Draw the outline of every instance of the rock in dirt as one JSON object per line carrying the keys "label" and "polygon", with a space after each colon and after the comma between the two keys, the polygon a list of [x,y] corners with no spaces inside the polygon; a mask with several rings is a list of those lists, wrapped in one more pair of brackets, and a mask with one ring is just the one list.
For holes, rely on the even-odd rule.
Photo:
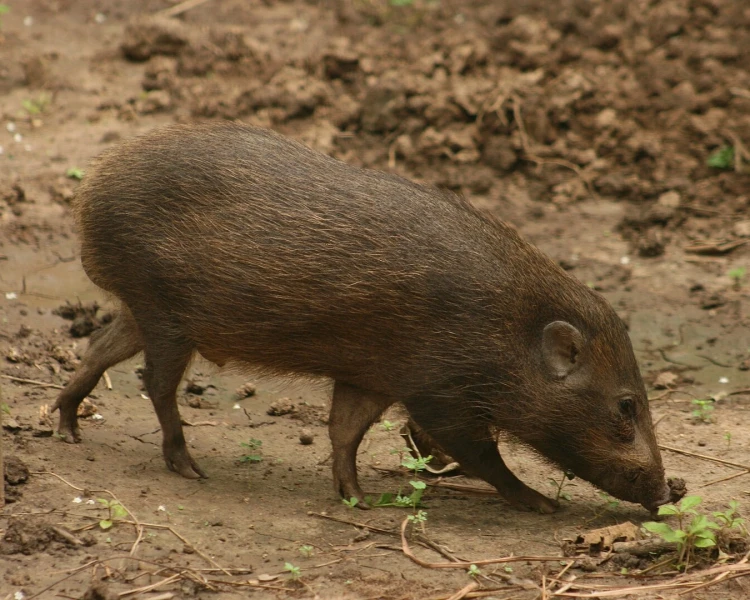
{"label": "rock in dirt", "polygon": [[93,584],[87,589],[82,598],[82,600],[116,600],[120,597],[115,592],[111,591],[107,585],[103,582],[98,582]]}
{"label": "rock in dirt", "polygon": [[247,382],[238,388],[235,392],[235,397],[239,400],[254,396],[256,392],[256,387],[252,382]]}
{"label": "rock in dirt", "polygon": [[143,18],[130,23],[126,27],[121,45],[121,50],[126,59],[137,61],[144,61],[156,55],[177,56],[188,44],[188,35],[185,28],[180,22],[173,19]]}
{"label": "rock in dirt", "polygon": [[312,444],[314,440],[314,436],[313,432],[309,429],[303,429],[300,433],[299,440],[302,445],[308,445]]}
{"label": "rock in dirt", "polygon": [[267,414],[271,416],[281,416],[293,413],[296,409],[295,405],[291,402],[289,398],[282,398],[271,403],[267,410]]}
{"label": "rock in dirt", "polygon": [[684,479],[680,478],[669,478],[667,482],[670,490],[670,502],[673,503],[678,501],[685,496],[687,492],[686,483]]}

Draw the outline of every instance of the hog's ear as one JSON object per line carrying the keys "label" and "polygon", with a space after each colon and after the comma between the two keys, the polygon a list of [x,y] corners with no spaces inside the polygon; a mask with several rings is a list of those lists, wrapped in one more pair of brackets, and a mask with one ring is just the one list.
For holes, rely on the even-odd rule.
{"label": "hog's ear", "polygon": [[584,340],[579,330],[569,323],[562,321],[555,321],[548,324],[543,330],[542,351],[544,361],[556,377],[565,378],[579,367]]}

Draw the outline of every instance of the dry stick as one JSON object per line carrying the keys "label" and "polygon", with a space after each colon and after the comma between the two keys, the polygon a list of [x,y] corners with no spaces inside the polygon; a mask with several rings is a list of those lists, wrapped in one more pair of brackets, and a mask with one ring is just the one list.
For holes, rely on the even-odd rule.
{"label": "dry stick", "polygon": [[123,597],[134,594],[146,592],[153,590],[176,581],[182,577],[182,573],[177,573],[153,584],[119,593],[117,597]]}
{"label": "dry stick", "polygon": [[35,385],[42,387],[53,388],[63,390],[64,386],[56,384],[43,382],[35,380],[28,379],[15,377],[10,375],[0,374],[0,378],[4,378],[17,383],[21,383]]}
{"label": "dry stick", "polygon": [[733,479],[745,475],[750,474],[750,470],[745,470],[747,471],[743,471],[711,481],[698,487],[701,488],[707,487],[712,485]]}
{"label": "dry stick", "polygon": [[186,0],[174,6],[155,13],[154,17],[169,18],[177,16],[189,10],[207,2],[208,0]]}
{"label": "dry stick", "polygon": [[491,559],[486,559],[475,561],[461,561],[445,563],[430,563],[422,560],[414,555],[409,546],[405,533],[409,520],[407,517],[402,523],[401,530],[402,552],[415,563],[423,567],[437,569],[469,569],[471,565],[480,566],[513,562],[527,561],[546,562],[558,562],[563,558],[559,556],[554,557],[544,556],[514,556]]}
{"label": "dry stick", "polygon": [[[132,517],[133,521],[121,520],[119,521],[135,525],[137,533],[137,538],[131,548],[130,555],[134,556],[135,551],[143,535],[144,527],[169,530],[175,536],[192,549],[207,562],[230,577],[232,574],[196,547],[170,526],[155,524],[141,523],[133,513],[125,507],[119,499],[109,490],[103,489],[101,490],[87,490],[93,493],[100,492],[104,492],[108,494],[121,505],[126,512]],[[87,491],[82,488],[77,487],[55,473],[54,472],[36,472],[32,474],[41,474],[52,475],[57,478],[70,487],[78,491]]]}
{"label": "dry stick", "polygon": [[465,598],[469,593],[477,589],[479,585],[476,581],[472,581],[457,592],[449,597],[448,600],[461,600]]}
{"label": "dry stick", "polygon": [[588,192],[594,200],[599,200],[598,195],[594,192],[579,166],[569,161],[562,159],[552,159],[542,158],[536,155],[531,151],[528,137],[522,117],[521,110],[521,99],[515,94],[511,94],[514,118],[518,126],[522,145],[527,159],[538,164],[552,164],[573,170],[579,178]]}
{"label": "dry stick", "polygon": [[113,388],[111,380],[109,375],[107,371],[105,370],[103,374],[103,376],[105,383],[106,387],[108,390],[112,390]]}
{"label": "dry stick", "polygon": [[659,448],[688,456],[690,456],[722,464],[739,468],[750,472],[750,466],[725,460],[710,456],[697,453],[661,444],[660,443]]}
{"label": "dry stick", "polygon": [[368,525],[369,524],[360,523],[343,519],[320,513],[311,512],[310,515],[329,520],[342,523],[351,525],[363,529],[367,529],[375,532],[382,533],[388,535],[397,535],[396,532]]}

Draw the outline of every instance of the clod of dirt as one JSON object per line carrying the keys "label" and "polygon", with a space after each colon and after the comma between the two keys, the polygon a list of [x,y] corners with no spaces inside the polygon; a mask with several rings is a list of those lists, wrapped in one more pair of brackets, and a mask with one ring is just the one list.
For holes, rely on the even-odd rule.
{"label": "clod of dirt", "polygon": [[745,221],[740,221],[734,224],[732,228],[732,233],[739,237],[750,237],[750,220],[743,220]]}
{"label": "clod of dirt", "polygon": [[636,245],[639,256],[644,257],[658,257],[665,253],[665,245],[663,233],[655,229],[649,229],[645,234],[638,238]]}
{"label": "clod of dirt", "polygon": [[184,27],[179,22],[172,19],[145,18],[129,23],[126,27],[123,40],[120,47],[126,59],[137,61],[144,61],[156,55],[177,56],[188,44],[188,36]]}
{"label": "clod of dirt", "polygon": [[26,482],[29,476],[29,468],[17,457],[12,455],[5,457],[5,462],[4,479],[11,485],[19,485]]}
{"label": "clod of dirt", "polygon": [[291,402],[289,398],[282,398],[271,403],[271,404],[267,410],[267,414],[271,416],[281,416],[293,413],[296,411],[296,406]]}
{"label": "clod of dirt", "polygon": [[111,314],[106,313],[100,317],[96,317],[100,307],[96,302],[86,305],[81,303],[75,304],[67,303],[55,309],[51,312],[65,319],[74,321],[70,327],[70,332],[71,336],[76,338],[85,337],[89,335],[104,324],[109,323],[112,319]]}
{"label": "clod of dirt", "polygon": [[199,396],[203,394],[207,387],[208,386],[197,380],[193,379],[188,381],[185,389],[186,393],[197,395]]}
{"label": "clod of dirt", "polygon": [[79,418],[87,418],[91,417],[98,412],[98,407],[91,402],[88,398],[85,398],[78,407],[77,414]]}
{"label": "clod of dirt", "polygon": [[77,537],[60,526],[55,526],[37,521],[25,520],[18,518],[12,520],[0,542],[0,555],[22,554],[31,555],[47,550],[52,544],[72,548],[79,548],[94,545],[96,541],[93,536]]}
{"label": "clod of dirt", "polygon": [[686,483],[684,479],[680,478],[669,478],[667,482],[670,490],[670,502],[673,503],[678,501],[685,496],[687,492]]}
{"label": "clod of dirt", "polygon": [[564,540],[567,544],[566,552],[575,549],[576,553],[584,553],[590,556],[598,556],[603,552],[610,552],[615,542],[624,542],[636,540],[640,538],[639,527],[630,522],[624,523],[593,530],[579,534],[574,540]]}
{"label": "clod of dirt", "polygon": [[235,395],[236,399],[241,400],[250,397],[254,396],[256,392],[256,387],[253,383],[247,382],[241,386],[235,391]]}
{"label": "clod of dirt", "polygon": [[13,417],[3,419],[2,428],[13,433],[21,430],[21,426],[18,421]]}
{"label": "clod of dirt", "polygon": [[658,390],[666,389],[675,384],[678,379],[678,375],[670,371],[666,371],[659,374],[654,381],[654,388]]}
{"label": "clod of dirt", "polygon": [[83,595],[82,600],[116,600],[119,596],[108,588],[109,587],[103,582],[97,582],[89,587]]}
{"label": "clod of dirt", "polygon": [[312,444],[314,440],[314,436],[313,432],[309,429],[303,429],[299,436],[299,440],[302,445],[308,445]]}
{"label": "clod of dirt", "polygon": [[351,80],[358,68],[359,64],[359,57],[353,51],[345,49],[338,49],[329,52],[323,55],[323,69],[325,76],[329,79],[338,79]]}
{"label": "clod of dirt", "polygon": [[720,307],[726,304],[728,302],[722,293],[716,292],[714,293],[707,293],[701,296],[699,300],[700,307],[705,310],[708,310]]}

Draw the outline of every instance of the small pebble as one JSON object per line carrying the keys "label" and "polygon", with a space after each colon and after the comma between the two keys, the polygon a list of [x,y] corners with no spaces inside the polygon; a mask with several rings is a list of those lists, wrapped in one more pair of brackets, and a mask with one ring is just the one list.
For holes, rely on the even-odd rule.
{"label": "small pebble", "polygon": [[313,443],[314,439],[314,435],[311,430],[307,429],[303,429],[300,434],[299,438],[301,445],[309,445]]}

